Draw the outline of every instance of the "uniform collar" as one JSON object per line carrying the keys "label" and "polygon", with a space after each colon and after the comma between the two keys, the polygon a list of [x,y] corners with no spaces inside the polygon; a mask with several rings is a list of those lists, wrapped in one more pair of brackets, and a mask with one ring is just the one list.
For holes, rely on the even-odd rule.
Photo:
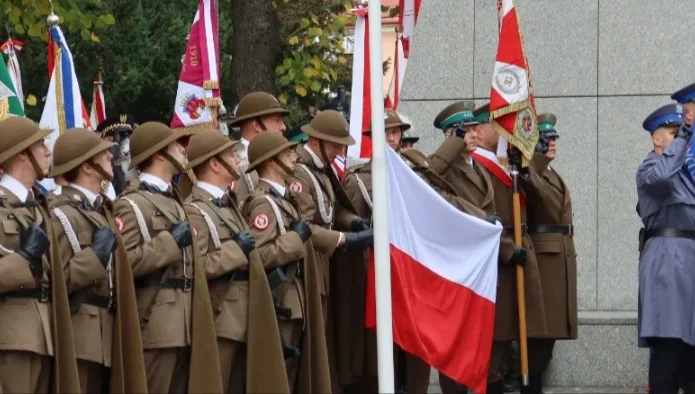
{"label": "uniform collar", "polygon": [[157,188],[161,191],[164,192],[168,191],[170,186],[169,184],[160,178],[151,174],[146,173],[142,172],[139,177],[140,181],[144,182]]}
{"label": "uniform collar", "polygon": [[74,183],[69,183],[68,186],[72,187],[80,192],[87,198],[89,202],[93,205],[98,195],[87,189],[81,186]]}
{"label": "uniform collar", "polygon": [[27,198],[29,194],[30,190],[26,188],[23,184],[11,176],[5,173],[0,181],[0,186],[4,187],[14,194],[22,203],[26,202]]}
{"label": "uniform collar", "polygon": [[469,158],[465,158],[466,163],[471,166],[473,165],[473,160],[472,156],[467,157]]}
{"label": "uniform collar", "polygon": [[198,181],[195,185],[209,193],[215,198],[221,198],[224,194],[224,190],[216,186],[206,182],[202,181]]}
{"label": "uniform collar", "polygon": [[481,147],[478,147],[474,152],[490,160],[499,165],[499,160],[496,153],[490,151]]}
{"label": "uniform collar", "polygon": [[308,144],[304,144],[303,147],[312,158],[314,163],[319,169],[323,169],[324,167],[324,163],[314,151],[312,150]]}
{"label": "uniform collar", "polygon": [[276,182],[264,178],[259,179],[267,183],[281,196],[285,196],[286,191],[286,187]]}
{"label": "uniform collar", "polygon": [[243,146],[244,146],[244,150],[247,150],[250,143],[251,142],[244,138],[241,138],[240,141]]}

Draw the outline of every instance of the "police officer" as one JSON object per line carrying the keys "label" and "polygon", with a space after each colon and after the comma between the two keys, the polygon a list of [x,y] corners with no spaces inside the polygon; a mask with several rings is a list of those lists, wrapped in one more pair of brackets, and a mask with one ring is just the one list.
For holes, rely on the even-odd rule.
{"label": "police officer", "polygon": [[[318,113],[310,123],[301,128],[310,137],[307,143],[296,148],[297,157],[294,174],[295,179],[289,185],[290,190],[296,193],[301,207],[303,218],[312,225],[312,242],[316,250],[316,256],[319,261],[319,270],[324,318],[327,318],[328,303],[327,298],[330,293],[330,257],[338,247],[365,249],[373,244],[373,231],[370,227],[370,221],[362,219],[354,213],[349,199],[332,169],[331,164],[337,156],[343,153],[346,147],[355,143],[354,139],[350,136],[348,123],[341,113],[333,110],[326,110]],[[333,231],[334,227],[348,232]]]}
{"label": "police officer", "polygon": [[258,178],[256,172],[245,173],[249,165],[248,150],[249,144],[256,136],[265,131],[270,131],[284,133],[287,129],[283,119],[289,112],[280,104],[276,98],[268,93],[259,91],[247,94],[240,101],[236,109],[235,118],[228,126],[233,127],[239,127],[241,143],[238,147],[238,155],[241,162],[240,167],[242,178],[236,186],[235,191],[240,201],[244,201],[246,197],[254,191]]}
{"label": "police officer", "polygon": [[[221,385],[214,325],[206,281],[195,278],[205,278],[202,263],[194,261],[197,255],[190,226],[187,220],[178,191],[171,183],[174,176],[184,172],[186,150],[177,142],[185,135],[176,133],[162,123],[147,122],[136,128],[131,140],[131,165],[140,171],[139,178],[129,183],[115,205],[116,220],[133,269],[142,334],[149,392],[185,392],[197,387],[207,392],[221,392]],[[199,349],[204,349],[209,354],[199,355]],[[203,360],[197,361],[191,357],[205,356]]]}
{"label": "police officer", "polygon": [[[135,302],[132,273],[122,243],[119,253],[114,253],[118,245],[110,203],[104,203],[101,185],[112,178],[110,149],[114,143],[99,139],[92,131],[85,129],[72,129],[60,136],[55,143],[52,176],[62,175],[68,183],[51,207],[52,219],[69,294],[80,386],[83,393],[108,392],[110,380],[120,385],[128,392],[142,392],[147,390],[139,327],[137,323],[137,306]],[[112,350],[120,353],[118,358],[127,360],[130,368],[117,368],[111,376],[110,369],[112,363]],[[121,310],[121,317],[115,326],[114,315],[116,304]],[[127,313],[130,318],[122,318]]]}
{"label": "police officer", "polygon": [[572,204],[569,188],[560,175],[549,165],[557,157],[557,141],[559,137],[556,128],[557,119],[555,115],[548,113],[538,115],[538,125],[540,134],[535,153],[529,169],[521,172],[520,182],[526,194],[528,203],[527,210],[528,232],[532,240],[538,262],[546,314],[547,338],[530,338],[534,351],[529,354],[529,364],[535,366],[536,373],[530,377],[531,391],[540,393],[542,389],[542,373],[547,367],[552,357],[555,339],[577,339],[577,275],[576,252],[573,239],[574,232]]}
{"label": "police officer", "polygon": [[130,172],[130,159],[131,161],[129,140],[136,126],[136,122],[132,116],[125,114],[120,114],[118,116],[107,118],[98,125],[96,131],[102,139],[115,143],[111,149],[113,156],[112,163],[114,175],[112,180],[107,186],[106,181],[101,187],[109,187],[106,193],[112,201],[122,192],[127,180],[137,177],[132,170]]}
{"label": "police officer", "polygon": [[59,393],[74,393],[80,391],[65,283],[62,269],[50,269],[59,266],[59,257],[49,251],[50,240],[54,238],[49,214],[42,194],[33,186],[48,173],[51,154],[43,139],[52,131],[41,128],[31,120],[20,117],[11,117],[0,122],[0,164],[3,174],[0,184],[0,213],[3,223],[0,233],[0,304],[0,388],[5,393],[44,393],[49,391],[53,376],[60,385],[53,389]]}
{"label": "police officer", "polygon": [[670,97],[677,102],[682,105],[683,111],[684,122],[688,125],[692,126],[695,119],[695,83],[687,86],[675,92]]}
{"label": "police officer", "polygon": [[693,131],[684,122],[683,107],[678,104],[671,104],[659,108],[647,117],[642,127],[650,133],[654,148],[638,168],[636,176],[638,199],[637,211],[644,225],[640,238],[638,331],[639,345],[650,347],[651,353],[649,364],[649,384],[651,393],[666,394],[677,393],[682,381],[685,393],[695,393],[695,327],[692,317],[695,301],[688,293],[695,282],[695,265],[692,257],[695,252],[695,212],[692,208],[695,203],[695,183],[686,166],[688,155],[688,142]]}
{"label": "police officer", "polygon": [[[498,272],[498,291],[496,299],[496,311],[492,353],[488,378],[488,393],[503,393],[503,381],[508,369],[508,361],[511,355],[511,342],[519,338],[516,281],[516,265],[524,265],[526,298],[527,332],[528,338],[542,338],[547,337],[546,317],[541,279],[538,265],[530,236],[523,230],[526,226],[526,208],[523,202],[521,208],[523,242],[522,247],[516,247],[513,240],[513,224],[511,182],[508,168],[499,161],[497,155],[499,136],[491,124],[482,121],[485,116],[489,119],[487,103],[474,111],[474,116],[478,116],[480,124],[476,126],[478,147],[472,156],[481,166],[481,171],[490,179],[493,188],[494,204],[487,209],[495,209],[488,214],[495,214],[500,218],[505,228],[502,234],[499,257],[500,266]],[[536,373],[542,371],[542,363],[534,363],[534,342],[530,340],[528,349],[530,379],[541,379]],[[522,387],[522,393],[536,393],[540,383]],[[519,161],[519,167],[521,158],[519,150],[513,149],[509,159]]]}
{"label": "police officer", "polygon": [[302,219],[302,213],[294,192],[288,188],[297,161],[296,143],[287,141],[280,133],[260,133],[249,145],[249,166],[247,172],[258,171],[259,179],[258,186],[243,205],[243,211],[256,241],[256,247],[267,270],[280,267],[286,280],[276,291],[280,304],[292,311],[288,316],[279,318],[280,331],[287,345],[299,349],[299,356],[287,358],[287,373],[292,393],[323,393],[331,391],[331,386],[319,290],[318,265],[311,240],[312,235],[311,226]]}
{"label": "police officer", "polygon": [[[191,137],[187,151],[189,167],[194,171],[197,181],[184,205],[194,232],[195,242],[199,248],[208,281],[216,324],[223,390],[227,393],[240,393],[246,391],[246,375],[251,377],[251,388],[259,380],[281,382],[276,386],[265,386],[265,391],[280,392],[287,387],[282,350],[278,341],[272,341],[279,337],[271,295],[261,260],[254,251],[255,240],[239,210],[235,194],[230,189],[230,185],[239,179],[238,164],[235,147],[239,142],[230,140],[216,130],[204,130]],[[262,342],[247,342],[249,325],[256,330],[250,335],[262,338]],[[246,364],[249,353],[259,361]],[[282,370],[272,370],[273,365],[282,365]],[[254,299],[253,308],[249,308],[249,299]]]}

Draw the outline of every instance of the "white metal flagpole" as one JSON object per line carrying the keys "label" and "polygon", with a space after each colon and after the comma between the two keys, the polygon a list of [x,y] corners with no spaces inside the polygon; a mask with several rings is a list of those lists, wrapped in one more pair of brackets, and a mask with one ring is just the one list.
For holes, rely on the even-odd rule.
{"label": "white metal flagpole", "polygon": [[368,7],[369,39],[370,70],[371,116],[373,153],[372,154],[372,177],[374,236],[376,295],[378,370],[379,393],[395,393],[393,347],[390,261],[387,204],[387,176],[385,159],[386,151],[383,88],[381,0],[370,0]]}

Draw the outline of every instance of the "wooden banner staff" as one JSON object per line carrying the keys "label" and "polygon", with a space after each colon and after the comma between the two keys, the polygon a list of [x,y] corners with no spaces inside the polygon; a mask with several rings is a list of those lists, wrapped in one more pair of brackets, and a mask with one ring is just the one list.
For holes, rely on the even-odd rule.
{"label": "wooden banner staff", "polygon": [[[516,272],[517,298],[518,305],[519,337],[520,371],[522,378],[522,386],[529,386],[528,359],[527,326],[526,317],[525,284],[524,267],[521,265],[516,265]],[[518,163],[511,163],[512,193],[513,228],[514,234],[514,243],[516,247],[522,247],[521,211],[520,196],[520,190],[518,181],[519,173],[519,168],[517,168]]]}

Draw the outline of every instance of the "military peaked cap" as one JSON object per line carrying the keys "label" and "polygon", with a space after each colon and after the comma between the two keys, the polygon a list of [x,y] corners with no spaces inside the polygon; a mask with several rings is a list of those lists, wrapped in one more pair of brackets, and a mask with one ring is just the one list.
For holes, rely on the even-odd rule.
{"label": "military peaked cap", "polygon": [[539,130],[545,137],[550,138],[559,138],[557,131],[555,126],[557,122],[556,115],[549,113],[545,113],[538,115],[538,126]]}
{"label": "military peaked cap", "polygon": [[489,103],[487,103],[483,105],[476,108],[473,112],[476,122],[480,123],[481,124],[485,123],[489,123]]}
{"label": "military peaked cap", "polygon": [[683,108],[681,104],[668,104],[657,109],[646,118],[643,123],[643,128],[651,133],[661,127],[676,127],[681,126],[684,122]]}
{"label": "military peaked cap", "polygon": [[473,113],[475,106],[474,101],[460,101],[452,104],[443,109],[435,118],[433,124],[435,127],[444,131],[451,127],[455,127],[461,125],[475,125],[479,123],[475,119]]}
{"label": "military peaked cap", "polygon": [[681,104],[685,104],[691,102],[695,102],[695,83],[682,88],[671,95],[671,98]]}
{"label": "military peaked cap", "polygon": [[125,114],[120,114],[120,115],[108,118],[101,122],[97,127],[96,132],[103,136],[111,134],[117,129],[124,129],[131,133],[135,129],[136,125],[136,121],[132,116]]}

